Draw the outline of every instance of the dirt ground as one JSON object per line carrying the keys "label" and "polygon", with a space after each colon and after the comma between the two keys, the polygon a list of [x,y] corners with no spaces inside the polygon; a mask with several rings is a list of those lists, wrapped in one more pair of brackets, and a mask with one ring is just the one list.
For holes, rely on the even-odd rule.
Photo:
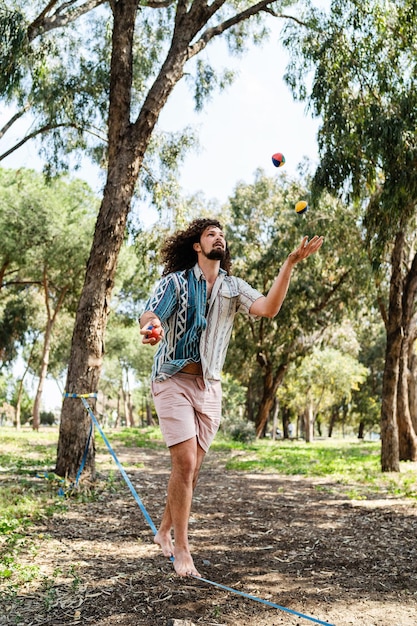
{"label": "dirt ground", "polygon": [[[207,457],[196,493],[190,529],[193,556],[196,566],[205,579],[236,590],[229,591],[210,583],[176,576],[170,561],[164,558],[152,541],[152,534],[135,500],[114,465],[113,489],[108,489],[94,502],[71,502],[68,511],[45,520],[36,527],[37,549],[35,556],[27,554],[27,561],[39,565],[45,578],[42,584],[29,583],[9,602],[0,618],[0,625],[21,624],[28,626],[75,624],[105,626],[198,626],[293,626],[327,622],[336,626],[417,626],[417,506],[413,501],[399,499],[351,500],[346,497],[346,488],[327,481],[260,473],[248,474],[225,470],[226,453],[211,451]],[[168,453],[164,450],[117,448],[116,452],[152,519],[157,526],[162,511],[169,468]],[[236,592],[250,595],[287,609],[275,608]]]}

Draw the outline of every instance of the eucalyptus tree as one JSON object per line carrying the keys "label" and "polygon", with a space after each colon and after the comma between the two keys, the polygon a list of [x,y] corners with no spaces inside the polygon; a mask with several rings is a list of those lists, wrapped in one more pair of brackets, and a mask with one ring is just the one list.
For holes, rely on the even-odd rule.
{"label": "eucalyptus tree", "polygon": [[[151,0],[145,3],[138,0],[52,0],[45,5],[37,1],[30,4],[16,0],[17,10],[10,11],[11,4],[4,3],[2,27],[8,41],[3,54],[4,81],[3,89],[8,100],[17,100],[23,109],[37,104],[45,121],[36,129],[44,135],[52,133],[57,147],[79,142],[87,130],[96,137],[95,153],[100,152],[106,168],[106,180],[75,324],[67,380],[67,392],[78,393],[97,390],[103,355],[103,341],[117,260],[136,183],[143,168],[159,116],[175,86],[187,72],[195,72],[195,103],[200,108],[213,85],[228,82],[227,72],[222,75],[197,57],[211,41],[224,35],[233,51],[244,51],[251,32],[253,39],[259,41],[265,33],[264,17],[287,17],[282,11],[292,0],[239,0],[235,1],[217,0],[211,3],[206,0]],[[89,426],[82,404],[67,398],[62,411],[56,471],[60,474],[75,475],[81,459]],[[86,472],[94,472],[94,446],[92,442],[87,459]],[[90,18],[93,14],[98,22],[82,25],[81,17]],[[92,60],[83,52],[87,42],[94,54]],[[59,61],[65,52],[73,52],[67,64]],[[24,86],[33,84],[33,99],[27,96]],[[51,85],[62,89],[55,89],[56,98],[49,98]],[[47,64],[50,49],[54,63]],[[63,129],[70,129],[69,142]],[[77,111],[85,114],[86,125]],[[194,68],[189,62],[196,57]],[[107,27],[111,23],[111,38]]]}
{"label": "eucalyptus tree", "polygon": [[[298,415],[303,416],[305,438],[309,443],[314,437],[314,424],[318,413],[331,413],[331,409],[351,403],[353,393],[366,380],[367,370],[355,357],[330,347],[324,348],[313,348],[312,352],[302,359],[298,365],[293,363],[289,373],[278,393],[281,402],[291,409]],[[329,433],[331,426],[331,419],[329,419]]]}
{"label": "eucalyptus tree", "polygon": [[287,78],[298,98],[308,100],[311,107],[323,120],[319,133],[320,163],[314,178],[315,190],[327,189],[349,199],[360,207],[364,238],[378,290],[378,303],[386,331],[385,365],[382,390],[381,427],[382,444],[381,465],[383,471],[399,471],[399,459],[417,460],[417,437],[412,425],[408,400],[408,366],[416,336],[417,258],[416,254],[417,150],[417,58],[415,52],[417,41],[417,7],[414,0],[393,1],[371,0],[364,2],[333,0],[329,16],[311,12],[306,19],[312,28],[301,30],[289,29],[286,42],[292,53]]}
{"label": "eucalyptus tree", "polygon": [[[304,235],[324,234],[325,240],[319,254],[295,268],[289,290],[281,310],[276,319],[255,321],[238,318],[226,363],[226,370],[248,386],[248,401],[249,417],[255,421],[257,436],[263,436],[275,401],[277,390],[282,383],[290,363],[296,358],[304,355],[321,340],[328,325],[342,319],[365,298],[367,281],[366,262],[359,247],[360,241],[353,213],[331,198],[323,198],[320,204],[312,205],[305,215],[300,216],[293,210],[297,200],[309,197],[308,191],[300,182],[288,180],[284,174],[278,178],[269,178],[259,171],[252,185],[242,184],[237,186],[227,208],[230,224],[227,234],[233,260],[233,271],[266,294],[287,255],[297,246]],[[357,293],[355,300],[350,297],[354,285]]]}
{"label": "eucalyptus tree", "polygon": [[44,382],[47,374],[53,333],[58,317],[65,310],[75,312],[82,284],[98,201],[85,182],[57,178],[47,184],[42,175],[31,171],[21,170],[17,172],[9,170],[2,172],[0,191],[0,239],[6,243],[0,253],[3,275],[1,295],[6,299],[5,314],[8,310],[7,303],[11,301],[8,292],[12,289],[16,300],[22,308],[28,298],[28,290],[34,291],[29,299],[28,313],[36,306],[37,314],[27,321],[27,328],[42,333],[42,347],[39,354],[38,385],[33,408],[33,428],[39,428],[39,414]]}

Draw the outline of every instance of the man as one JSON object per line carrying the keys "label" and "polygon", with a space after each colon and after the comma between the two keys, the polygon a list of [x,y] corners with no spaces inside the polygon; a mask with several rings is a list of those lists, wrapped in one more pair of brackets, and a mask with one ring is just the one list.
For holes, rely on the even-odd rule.
{"label": "man", "polygon": [[[221,391],[220,376],[232,330],[235,313],[240,311],[253,316],[274,317],[279,311],[288,289],[292,270],[295,264],[318,250],[323,242],[323,237],[304,238],[298,248],[288,256],[266,297],[243,280],[230,275],[230,255],[221,225],[217,220],[197,219],[186,230],[180,231],[168,238],[162,250],[163,275],[153,294],[147,302],[140,323],[143,343],[155,344],[161,342],[155,355],[152,373],[152,393],[162,433],[171,455],[171,472],[168,485],[166,506],[159,529],[154,539],[166,557],[174,557],[174,569],[181,576],[200,576],[191,557],[188,539],[188,525],[193,493],[204,457],[219,427],[221,414]],[[174,543],[171,534],[173,529]]]}

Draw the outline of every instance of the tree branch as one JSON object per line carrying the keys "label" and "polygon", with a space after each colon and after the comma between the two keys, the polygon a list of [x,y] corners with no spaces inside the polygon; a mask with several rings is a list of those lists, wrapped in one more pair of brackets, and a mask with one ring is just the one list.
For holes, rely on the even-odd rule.
{"label": "tree branch", "polygon": [[343,284],[347,279],[351,272],[351,268],[341,275],[338,281],[319,303],[317,305],[310,309],[310,313],[317,313],[325,309],[329,302],[333,296]]}
{"label": "tree branch", "polygon": [[7,287],[15,285],[15,286],[20,285],[37,285],[42,286],[42,281],[25,280],[21,279],[23,280],[10,281],[4,282],[1,286],[7,288]]}
{"label": "tree branch", "polygon": [[27,32],[29,41],[31,41],[41,34],[66,25],[76,20],[82,15],[99,6],[107,2],[107,0],[86,0],[84,4],[75,8],[71,8],[76,2],[76,0],[70,0],[56,9],[55,13],[49,16],[48,13],[57,5],[57,0],[51,0],[45,8],[33,22],[29,26]]}
{"label": "tree branch", "polygon": [[[227,30],[236,25],[246,20],[262,11],[269,13],[275,17],[285,19],[291,19],[301,25],[306,26],[306,24],[297,18],[293,16],[285,14],[277,14],[268,6],[274,0],[261,0],[261,1],[229,19],[217,25],[206,30],[197,42],[189,47],[189,58],[191,58],[197,54],[206,47],[209,41],[222,34]],[[220,4],[224,3],[219,0]]]}
{"label": "tree branch", "polygon": [[[29,40],[31,41],[41,34],[57,28],[63,27],[79,18],[80,16],[101,5],[108,3],[112,6],[114,0],[85,0],[83,5],[73,8],[76,4],[78,0],[69,0],[56,8],[55,12],[51,15],[49,15],[57,4],[59,0],[51,0],[48,4],[29,26],[27,31]],[[143,0],[141,6],[158,9],[166,8],[174,4],[175,0]]]}
{"label": "tree branch", "polygon": [[72,127],[76,128],[76,125],[64,124],[58,124],[56,125],[47,125],[39,129],[34,131],[25,137],[11,148],[4,153],[0,155],[0,161],[1,161],[14,152],[22,146],[28,141],[32,139],[38,135],[43,134],[50,131],[58,128],[67,127]]}
{"label": "tree branch", "polygon": [[[11,148],[4,153],[0,155],[0,161],[4,160],[4,159],[24,145],[28,141],[38,136],[59,128],[71,128],[79,130],[79,126],[75,124],[71,123],[63,123],[54,125],[52,124],[46,125],[34,131],[25,137]],[[108,140],[107,137],[100,135],[98,131],[97,132],[91,129],[83,128],[83,132],[88,134],[98,139],[105,144]],[[0,136],[1,139],[1,133]]]}
{"label": "tree branch", "polygon": [[0,130],[0,139],[2,138],[15,122],[19,120],[30,108],[31,105],[28,102],[23,108],[10,118],[10,119]]}
{"label": "tree branch", "polygon": [[174,4],[175,0],[149,0],[149,1],[141,3],[141,6],[158,9],[161,8],[166,8]]}

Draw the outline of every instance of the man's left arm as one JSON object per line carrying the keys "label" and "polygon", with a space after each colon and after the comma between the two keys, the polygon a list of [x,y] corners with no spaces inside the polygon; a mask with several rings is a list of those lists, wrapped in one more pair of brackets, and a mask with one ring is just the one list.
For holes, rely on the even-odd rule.
{"label": "man's left arm", "polygon": [[271,318],[275,317],[278,313],[286,296],[291,278],[292,270],[297,263],[319,250],[323,242],[323,237],[315,236],[308,242],[308,237],[304,237],[299,247],[288,256],[267,295],[257,299],[251,306],[250,311],[251,315]]}

